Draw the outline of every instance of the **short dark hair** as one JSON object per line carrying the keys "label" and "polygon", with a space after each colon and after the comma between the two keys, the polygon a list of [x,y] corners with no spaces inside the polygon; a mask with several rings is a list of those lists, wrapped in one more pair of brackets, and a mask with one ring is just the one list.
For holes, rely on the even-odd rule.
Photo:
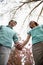
{"label": "short dark hair", "polygon": [[9,23],[10,24],[12,22],[16,23],[16,24],[18,23],[14,20],[10,20]]}
{"label": "short dark hair", "polygon": [[[38,23],[34,21],[30,21],[29,25],[32,25],[30,24],[34,22],[36,26],[40,25]],[[31,28],[31,27],[30,26],[30,28]]]}

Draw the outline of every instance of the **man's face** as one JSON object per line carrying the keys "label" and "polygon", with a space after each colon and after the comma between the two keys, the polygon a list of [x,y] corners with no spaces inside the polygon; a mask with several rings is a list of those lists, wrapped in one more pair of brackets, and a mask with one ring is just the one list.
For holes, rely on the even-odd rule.
{"label": "man's face", "polygon": [[11,24],[10,25],[13,27],[17,24],[17,23],[13,21],[9,23]]}

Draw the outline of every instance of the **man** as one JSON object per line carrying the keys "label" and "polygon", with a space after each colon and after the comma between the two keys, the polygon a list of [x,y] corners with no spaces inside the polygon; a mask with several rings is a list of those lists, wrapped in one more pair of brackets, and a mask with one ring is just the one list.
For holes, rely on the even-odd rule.
{"label": "man", "polygon": [[17,24],[17,22],[13,20],[11,20],[7,26],[0,26],[0,65],[7,65],[8,60],[10,52],[11,52],[12,43],[12,39],[14,41],[15,45],[16,48],[21,49],[18,41],[18,38],[15,31],[13,31],[13,27]]}

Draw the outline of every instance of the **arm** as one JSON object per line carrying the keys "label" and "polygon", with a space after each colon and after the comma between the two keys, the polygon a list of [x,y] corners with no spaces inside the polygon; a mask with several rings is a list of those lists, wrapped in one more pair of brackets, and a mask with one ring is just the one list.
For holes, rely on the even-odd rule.
{"label": "arm", "polygon": [[[20,50],[27,44],[31,36],[32,35],[28,34],[26,40],[22,43],[18,42],[18,40],[17,36],[14,36],[15,47]],[[16,40],[16,41],[15,42],[15,40]]]}
{"label": "arm", "polygon": [[31,36],[32,35],[28,34],[26,39],[22,44],[22,46],[24,46],[28,43]]}
{"label": "arm", "polygon": [[15,46],[18,50],[22,50],[22,46],[20,42],[15,42]]}
{"label": "arm", "polygon": [[16,34],[13,36],[13,40],[15,44],[14,46],[19,50],[21,50],[21,44],[18,40],[18,38]]}
{"label": "arm", "polygon": [[23,43],[17,42],[16,43],[15,47],[19,49],[20,50],[27,44],[31,36],[32,35],[28,34],[26,39]]}

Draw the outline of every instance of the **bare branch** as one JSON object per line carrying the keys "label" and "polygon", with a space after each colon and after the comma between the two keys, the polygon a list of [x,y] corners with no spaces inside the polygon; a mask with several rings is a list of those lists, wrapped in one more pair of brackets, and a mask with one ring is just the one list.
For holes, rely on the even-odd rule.
{"label": "bare branch", "polygon": [[30,1],[22,2],[22,1],[19,3],[24,3],[27,4],[25,3],[36,2],[41,0],[28,0]]}
{"label": "bare branch", "polygon": [[19,2],[21,3],[25,3],[26,4],[34,1],[28,1],[26,2]]}
{"label": "bare branch", "polygon": [[43,9],[43,8],[42,6],[41,13],[40,11],[39,15],[37,19],[37,23],[38,21],[40,16],[41,16]]}
{"label": "bare branch", "polygon": [[[18,7],[13,14],[15,15],[18,10],[19,9],[26,3],[24,3]],[[12,19],[14,17],[13,15]]]}
{"label": "bare branch", "polygon": [[34,9],[36,9],[43,1],[42,1],[34,7],[29,14],[30,15]]}
{"label": "bare branch", "polygon": [[21,27],[21,31],[23,27],[27,18],[28,18],[28,16],[30,17],[30,15],[29,15],[28,14],[23,22],[22,26]]}
{"label": "bare branch", "polygon": [[[15,8],[12,10],[10,10],[10,13],[14,11],[15,11],[14,14],[15,14],[18,9],[22,7],[25,3],[22,4],[15,9]],[[6,12],[1,14],[0,12],[0,16],[4,15],[5,14],[9,12],[7,10]]]}
{"label": "bare branch", "polygon": [[24,23],[29,15],[30,17],[30,15],[34,9],[38,7],[42,2],[42,1],[37,5],[36,5],[26,17],[24,21]]}
{"label": "bare branch", "polygon": [[32,9],[30,13],[29,12],[25,19],[23,23],[24,26],[24,23],[29,15],[29,18],[33,10],[39,6],[43,1],[42,1]]}
{"label": "bare branch", "polygon": [[[15,15],[18,9],[19,9],[25,4],[26,4],[26,2],[23,2],[23,4],[19,6],[13,14]],[[41,1],[38,5],[33,8],[29,14],[30,15],[32,11],[40,5],[43,1]],[[33,2],[33,0],[28,2],[27,3],[28,3]],[[27,19],[27,16],[26,17]]]}

